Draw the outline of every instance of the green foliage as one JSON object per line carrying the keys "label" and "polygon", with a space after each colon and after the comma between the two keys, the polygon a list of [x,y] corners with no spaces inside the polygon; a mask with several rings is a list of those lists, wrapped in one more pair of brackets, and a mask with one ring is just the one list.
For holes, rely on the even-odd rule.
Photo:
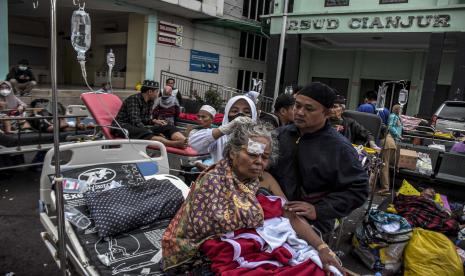
{"label": "green foliage", "polygon": [[211,89],[206,92],[205,93],[205,100],[206,104],[210,105],[216,109],[218,109],[217,110],[221,108],[223,101],[221,98],[221,97],[217,91],[212,89]]}

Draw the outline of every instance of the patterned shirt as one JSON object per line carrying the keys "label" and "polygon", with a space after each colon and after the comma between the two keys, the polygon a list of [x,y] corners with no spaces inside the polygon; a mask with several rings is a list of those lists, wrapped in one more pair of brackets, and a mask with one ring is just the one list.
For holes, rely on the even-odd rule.
{"label": "patterned shirt", "polygon": [[154,102],[150,99],[147,103],[144,99],[142,94],[139,93],[134,95],[129,96],[124,102],[116,118],[119,123],[127,124],[138,127],[143,127],[151,124],[151,110]]}

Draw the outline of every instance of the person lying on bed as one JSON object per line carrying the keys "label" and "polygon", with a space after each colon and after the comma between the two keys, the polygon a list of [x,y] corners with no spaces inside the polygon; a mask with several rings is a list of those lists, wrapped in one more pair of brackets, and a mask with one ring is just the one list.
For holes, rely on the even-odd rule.
{"label": "person lying on bed", "polygon": [[[141,92],[130,96],[124,100],[123,104],[116,117],[116,120],[122,128],[126,130],[130,139],[141,139],[158,141],[167,146],[181,148],[187,147],[187,139],[176,127],[167,123],[166,121],[157,119],[152,119],[151,113],[154,101],[157,97],[159,88],[158,82],[147,80],[145,80],[141,88]],[[115,121],[111,124],[114,128],[112,131],[115,136],[122,137],[126,137]]]}
{"label": "person lying on bed", "polygon": [[[257,228],[263,226],[267,218],[267,212],[259,202],[257,192],[261,186],[267,189],[284,203],[285,195],[270,174],[263,174],[270,161],[275,159],[278,153],[277,142],[267,126],[251,122],[238,125],[229,136],[229,141],[225,146],[223,154],[224,158],[199,176],[196,182],[192,184],[189,195],[166,230],[162,238],[163,268],[170,273],[183,268],[183,264],[188,264],[195,256],[205,241],[222,237],[226,234],[237,230]],[[314,248],[312,252],[320,257],[323,265],[324,271],[308,260],[303,266],[314,265],[312,275],[324,275],[333,266],[343,271],[335,255],[304,219],[283,209],[279,204],[278,211],[290,220],[289,236],[296,232],[299,237],[304,240]],[[280,263],[277,267],[267,268],[272,270],[277,269],[282,272],[283,267],[295,270],[295,266],[285,263]],[[234,269],[240,267],[237,263]]]}
{"label": "person lying on bed", "polygon": [[202,129],[189,136],[189,145],[199,153],[210,153],[215,163],[223,159],[223,150],[228,140],[228,136],[237,126],[248,122],[257,120],[257,111],[254,103],[248,96],[236,96],[228,100],[225,109],[225,115],[223,118],[222,125],[218,128]]}
{"label": "person lying on bed", "polygon": [[[0,81],[0,117],[8,116],[11,117],[18,117],[22,115],[27,105],[17,97],[13,94],[13,87],[10,82],[6,81]],[[14,130],[17,130],[20,125],[22,129],[30,129],[31,127],[29,123],[25,120],[1,120],[0,125],[2,127],[1,131],[8,133]]]}

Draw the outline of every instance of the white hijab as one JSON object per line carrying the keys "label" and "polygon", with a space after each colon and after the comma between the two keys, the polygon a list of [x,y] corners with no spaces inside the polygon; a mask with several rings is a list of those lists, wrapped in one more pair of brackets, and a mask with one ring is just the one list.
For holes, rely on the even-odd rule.
{"label": "white hijab", "polygon": [[[229,100],[226,105],[223,119],[222,124],[224,125],[228,123],[229,123],[229,117],[228,115],[231,108],[237,101],[242,99],[246,101],[249,105],[251,110],[252,118],[252,119],[255,123],[257,120],[257,112],[256,107],[254,103],[249,97],[240,95],[242,96],[236,96],[230,99]],[[223,159],[223,151],[225,146],[229,139],[230,138],[226,135],[221,136],[216,142],[216,152],[212,153],[213,160],[215,163]]]}

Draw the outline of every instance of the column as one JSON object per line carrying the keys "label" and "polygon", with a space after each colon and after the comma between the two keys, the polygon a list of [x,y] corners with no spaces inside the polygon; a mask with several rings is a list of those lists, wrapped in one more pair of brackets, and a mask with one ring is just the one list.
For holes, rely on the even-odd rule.
{"label": "column", "polygon": [[417,52],[414,57],[413,66],[411,77],[411,82],[410,86],[408,104],[406,114],[410,116],[414,116],[418,114],[422,88],[422,77],[424,54],[421,52]]}
{"label": "column", "polygon": [[268,45],[266,61],[267,66],[266,71],[265,96],[273,98],[274,96],[274,89],[276,81],[276,74],[278,59],[278,53],[279,47],[280,35],[272,35],[268,41]]}
{"label": "column", "polygon": [[0,64],[0,78],[3,79],[5,78],[9,71],[9,49],[8,34],[9,36],[8,27],[8,0],[0,0],[0,61],[2,61]]}
{"label": "column", "polygon": [[437,82],[440,70],[443,50],[444,43],[445,33],[432,33],[430,37],[429,48],[426,64],[426,70],[424,75],[423,88],[420,103],[419,113],[420,117],[430,117],[433,113],[433,103],[436,92],[437,86]]}
{"label": "column", "polygon": [[355,110],[358,106],[359,102],[361,85],[361,81],[360,76],[362,67],[363,59],[363,52],[361,51],[356,51],[354,57],[353,68],[351,80],[348,94],[347,99],[347,109]]}
{"label": "column", "polygon": [[131,13],[128,20],[127,53],[126,88],[133,89],[137,83],[142,81],[145,76],[145,64],[143,59],[145,46],[146,45],[140,42],[144,42],[144,26],[145,16],[140,14]]}
{"label": "column", "polygon": [[458,100],[462,101],[465,100],[464,94],[465,88],[465,33],[461,32],[456,34],[457,38],[457,51],[456,55],[453,75],[448,99],[451,100]]}
{"label": "column", "polygon": [[283,67],[284,73],[284,77],[282,81],[283,87],[290,86],[296,87],[298,83],[299,70],[301,57],[300,53],[301,45],[301,35],[295,34],[289,35],[288,33],[286,40],[286,52],[285,63]]}
{"label": "column", "polygon": [[155,76],[155,70],[156,46],[158,31],[157,25],[158,23],[158,17],[155,13],[150,15],[146,16],[145,24],[146,34],[145,45],[146,49],[145,54],[145,79],[151,79],[153,80],[158,79],[158,76]]}

